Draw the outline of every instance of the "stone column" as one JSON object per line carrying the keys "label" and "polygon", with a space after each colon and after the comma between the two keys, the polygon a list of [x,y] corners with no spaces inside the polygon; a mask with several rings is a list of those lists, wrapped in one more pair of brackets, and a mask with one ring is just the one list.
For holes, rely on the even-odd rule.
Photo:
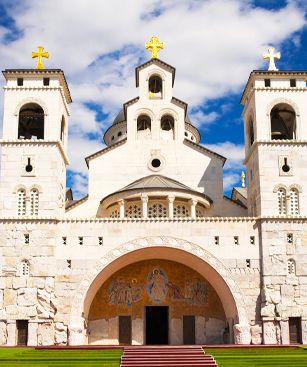
{"label": "stone column", "polygon": [[7,346],[14,346],[17,344],[16,341],[16,320],[7,320]]}
{"label": "stone column", "polygon": [[38,346],[37,339],[38,323],[35,321],[33,321],[29,320],[28,327],[28,341],[27,345],[30,346]]}
{"label": "stone column", "polygon": [[173,219],[173,214],[174,204],[175,196],[171,195],[168,195],[168,217],[171,219]]}
{"label": "stone column", "polygon": [[289,327],[289,323],[287,317],[286,319],[282,319],[280,320],[281,338],[281,344],[290,344]]}
{"label": "stone column", "polygon": [[190,214],[191,218],[195,219],[196,217],[196,210],[197,200],[193,199],[191,199],[190,202]]}
{"label": "stone column", "polygon": [[148,195],[146,194],[141,194],[142,208],[142,217],[143,219],[147,218],[148,214]]}
{"label": "stone column", "polygon": [[119,200],[118,202],[119,206],[120,217],[122,220],[125,216],[125,204],[124,200]]}

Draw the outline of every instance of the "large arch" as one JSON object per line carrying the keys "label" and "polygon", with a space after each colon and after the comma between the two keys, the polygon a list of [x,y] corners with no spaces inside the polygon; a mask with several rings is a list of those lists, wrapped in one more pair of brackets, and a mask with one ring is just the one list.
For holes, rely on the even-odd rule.
{"label": "large arch", "polygon": [[206,278],[216,291],[223,305],[227,319],[231,319],[237,326],[235,329],[236,342],[243,344],[250,344],[250,338],[248,324],[248,319],[243,294],[230,273],[223,263],[210,253],[201,247],[195,244],[185,240],[172,237],[160,236],[136,239],[123,244],[104,255],[84,278],[77,290],[71,306],[69,333],[69,345],[76,345],[84,343],[84,333],[85,329],[84,325],[88,315],[91,304],[100,286],[113,274],[118,270],[126,266],[139,261],[151,259],[170,259],[190,267]]}

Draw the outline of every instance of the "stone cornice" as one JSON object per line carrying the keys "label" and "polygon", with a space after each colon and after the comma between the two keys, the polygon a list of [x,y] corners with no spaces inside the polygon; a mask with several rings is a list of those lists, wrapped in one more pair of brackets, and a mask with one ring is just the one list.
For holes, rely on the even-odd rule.
{"label": "stone cornice", "polygon": [[125,138],[109,146],[102,149],[97,152],[96,152],[91,155],[86,157],[85,159],[87,166],[88,168],[89,166],[89,161],[101,155],[106,153],[111,150],[116,148],[117,147],[126,143],[127,139],[128,138]]}
{"label": "stone cornice", "polygon": [[243,162],[243,164],[245,164],[246,165],[257,146],[262,145],[271,145],[276,146],[281,145],[295,145],[297,146],[306,145],[307,148],[307,140],[256,140],[250,148],[248,154],[245,158]]}
{"label": "stone cornice", "polygon": [[300,222],[307,223],[307,216],[276,215],[276,216],[243,217],[212,217],[190,218],[192,217],[176,218],[171,219],[169,218],[92,218],[88,217],[84,218],[70,218],[48,217],[38,217],[34,218],[26,217],[0,217],[0,222],[23,222],[21,223],[30,222],[36,223],[41,222],[70,223],[135,223],[154,222],[161,223],[163,222],[168,223],[189,222],[194,223],[201,222],[205,223],[212,222],[227,222],[238,223],[240,222],[245,223],[249,222],[253,223],[262,222]]}
{"label": "stone cornice", "polygon": [[66,165],[70,164],[69,163],[69,159],[65,151],[64,150],[62,143],[60,140],[35,140],[21,139],[23,140],[17,139],[12,140],[6,139],[0,139],[0,145],[33,145],[31,146],[40,145],[56,145],[59,150]]}

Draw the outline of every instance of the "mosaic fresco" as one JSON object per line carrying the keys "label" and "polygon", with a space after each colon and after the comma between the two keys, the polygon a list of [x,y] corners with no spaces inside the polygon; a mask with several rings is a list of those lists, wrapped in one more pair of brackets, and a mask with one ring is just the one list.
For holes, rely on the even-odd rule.
{"label": "mosaic fresco", "polygon": [[170,305],[170,313],[172,317],[179,317],[183,314],[206,315],[212,315],[223,318],[224,313],[222,305],[218,296],[210,284],[199,274],[192,269],[176,262],[165,260],[146,260],[125,267],[112,275],[101,287],[94,298],[90,310],[89,319],[110,318],[119,314],[126,315],[132,315],[132,317],[143,317],[144,313],[144,306],[149,305]]}

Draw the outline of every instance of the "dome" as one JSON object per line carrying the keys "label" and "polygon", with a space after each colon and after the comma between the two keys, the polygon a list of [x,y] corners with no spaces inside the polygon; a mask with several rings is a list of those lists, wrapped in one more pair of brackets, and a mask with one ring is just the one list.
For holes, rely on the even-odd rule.
{"label": "dome", "polygon": [[121,110],[116,117],[113,122],[113,126],[114,125],[120,122],[125,121],[125,117],[124,110]]}

